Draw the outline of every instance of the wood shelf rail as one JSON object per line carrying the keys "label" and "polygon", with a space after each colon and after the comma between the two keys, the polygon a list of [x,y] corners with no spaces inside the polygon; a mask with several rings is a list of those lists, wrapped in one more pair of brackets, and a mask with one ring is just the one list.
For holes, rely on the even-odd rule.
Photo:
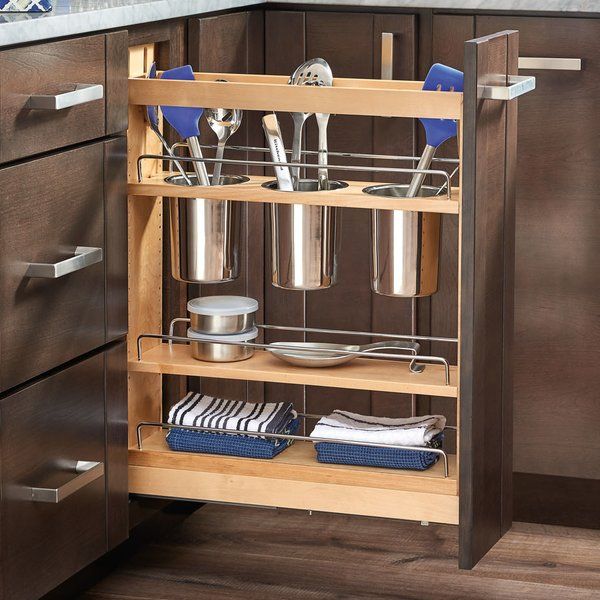
{"label": "wood shelf rail", "polygon": [[458,393],[457,384],[457,367],[450,366],[450,385],[445,385],[444,366],[428,365],[422,373],[411,373],[408,364],[398,363],[391,365],[389,361],[373,359],[357,359],[350,364],[316,369],[288,365],[266,352],[258,351],[249,360],[227,363],[210,363],[197,360],[192,357],[189,346],[161,344],[143,352],[141,361],[129,360],[129,372],[193,376],[252,381],[306,385],[337,388],[412,394],[417,394],[456,398]]}
{"label": "wood shelf rail", "polygon": [[[133,77],[129,79],[129,103],[133,105],[212,106],[225,106],[247,110],[294,112],[323,112],[333,114],[399,117],[440,118],[462,120],[463,94],[458,92],[437,92],[420,90],[422,83],[414,81],[393,81],[334,78],[332,87],[292,86],[287,84],[288,78],[284,76],[247,75],[223,73],[195,73],[196,81],[150,79]],[[215,81],[222,78],[228,81]]]}
{"label": "wood shelf rail", "polygon": [[460,188],[452,188],[452,198],[448,200],[445,196],[433,197],[397,198],[373,196],[362,192],[363,188],[379,184],[371,182],[348,181],[348,187],[333,191],[297,192],[287,192],[265,189],[262,185],[269,181],[273,181],[274,177],[256,176],[249,176],[250,181],[234,185],[222,186],[181,186],[167,183],[163,180],[170,175],[167,171],[144,178],[141,183],[131,181],[128,185],[128,194],[133,196],[198,198],[280,204],[298,204],[342,207],[351,208],[401,210],[446,214],[459,214]]}
{"label": "wood shelf rail", "polygon": [[131,493],[209,501],[230,502],[299,509],[324,511],[458,524],[458,491],[456,457],[448,454],[449,476],[445,479],[440,461],[425,471],[402,471],[384,468],[326,464],[317,462],[313,443],[297,441],[274,459],[251,459],[228,456],[208,455],[171,451],[166,443],[164,431],[158,431],[145,439],[143,452],[132,446],[129,451],[129,477]]}

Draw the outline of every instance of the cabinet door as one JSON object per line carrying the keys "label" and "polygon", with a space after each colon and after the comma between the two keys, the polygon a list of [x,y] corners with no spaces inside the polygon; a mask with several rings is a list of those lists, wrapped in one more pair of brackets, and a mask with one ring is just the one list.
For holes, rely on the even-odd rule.
{"label": "cabinet door", "polygon": [[[415,71],[415,17],[411,15],[376,15],[365,13],[270,11],[266,13],[266,30],[274,34],[266,39],[266,73],[289,75],[303,60],[320,56],[329,62],[335,77],[380,78],[382,36],[384,32],[394,34],[393,49],[393,78],[412,79]],[[372,296],[370,289],[370,215],[363,210],[344,210],[340,222],[341,244],[338,263],[339,277],[338,284],[330,289],[307,293],[275,289],[267,282],[265,292],[267,321],[303,326],[361,330],[410,329],[410,304]],[[331,151],[370,152],[409,154],[413,152],[413,124],[407,120],[331,115],[328,128],[328,144]],[[393,414],[403,409],[398,396],[360,391],[308,388],[304,394],[301,390],[286,390],[286,397],[292,397],[298,406],[312,413],[322,414],[339,407],[366,413]],[[317,129],[315,119],[310,117],[305,126],[305,147],[312,150],[317,148]],[[370,173],[350,173],[329,168],[330,178],[372,180]],[[287,147],[291,145],[292,134],[291,119],[286,115],[279,115]],[[280,386],[266,386],[273,399],[283,391]],[[330,166],[339,163],[349,164],[348,160],[329,156]],[[355,161],[351,164],[373,165],[371,161]],[[378,178],[387,179],[379,173]]]}
{"label": "cabinet door", "polygon": [[[189,61],[195,69],[207,72],[236,73],[262,73],[264,69],[264,54],[263,43],[264,13],[260,11],[249,11],[190,20],[189,35]],[[261,204],[247,203],[243,210],[241,233],[240,277],[232,282],[214,285],[190,286],[190,295],[194,296],[219,295],[224,294],[249,296],[257,299],[262,311],[263,301],[263,278],[264,246],[263,238],[264,220],[264,208]],[[255,400],[262,397],[262,384],[236,381],[202,379],[202,393],[237,399],[246,399],[249,393]],[[245,110],[242,124],[238,130],[228,141],[228,145],[264,146],[260,113]],[[223,165],[222,173],[245,173],[262,174],[262,172],[242,165]],[[216,144],[216,137],[203,118],[201,128],[202,139],[208,144]],[[256,160],[259,156],[225,150],[225,158],[241,159],[248,158]],[[204,155],[212,158],[215,153],[207,150]],[[208,172],[212,173],[212,166],[207,164]],[[262,313],[256,316],[262,320]]]}
{"label": "cabinet door", "polygon": [[[31,600],[38,598],[106,552],[106,536],[104,376],[104,354],[99,354],[36,383],[0,401],[0,416],[2,423],[0,446],[2,466],[1,483],[1,532],[3,595],[4,600]],[[34,497],[32,488],[62,489],[62,494],[53,500],[39,491]],[[84,473],[76,471],[78,461],[95,462],[94,470]]]}
{"label": "cabinet door", "polygon": [[520,57],[582,58],[582,71],[548,70],[520,70],[521,74],[536,75],[536,90],[519,101],[516,225],[515,368],[514,380],[515,398],[515,471],[577,478],[600,479],[600,436],[589,435],[589,423],[600,423],[600,404],[598,400],[598,340],[600,336],[600,274],[597,258],[600,254],[600,218],[598,157],[600,145],[600,65],[597,59],[600,53],[600,21],[589,19],[563,19],[532,17],[482,17],[476,19],[477,36],[508,28],[520,30]]}

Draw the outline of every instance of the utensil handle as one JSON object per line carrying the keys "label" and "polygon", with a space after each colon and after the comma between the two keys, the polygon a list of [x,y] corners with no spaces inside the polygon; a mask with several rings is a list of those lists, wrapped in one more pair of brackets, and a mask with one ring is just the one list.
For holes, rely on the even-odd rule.
{"label": "utensil handle", "polygon": [[[426,174],[424,173],[415,173],[412,179],[406,194],[406,198],[413,198],[417,196],[425,178]],[[417,166],[417,169],[422,170],[427,170],[429,167],[435,154],[436,148],[430,145],[426,145],[420,160]]]}
{"label": "utensil handle", "polygon": [[327,125],[330,115],[319,113],[316,115],[318,127],[318,162],[319,166],[318,171],[318,182],[320,190],[329,190],[328,168],[327,170],[328,158]]}
{"label": "utensil handle", "polygon": [[[206,165],[202,162],[194,161],[193,164],[194,169],[198,178],[199,185],[210,186],[210,182],[206,168]],[[203,158],[200,142],[198,136],[193,136],[187,139],[191,157],[195,158]]]}
{"label": "utensil handle", "polygon": [[[216,161],[213,168],[212,182],[212,186],[219,185],[221,173],[222,163]],[[215,157],[216,159],[220,160],[224,157],[225,144],[225,140],[219,140]]]}
{"label": "utensil handle", "polygon": [[92,247],[81,247],[77,246],[74,252],[74,256],[64,260],[54,263],[29,263],[25,275],[26,277],[35,278],[39,278],[56,279],[68,274],[81,270],[87,267],[100,262],[103,260],[103,252],[102,248]]}
{"label": "utensil handle", "polygon": [[71,107],[88,103],[103,98],[104,87],[100,84],[76,84],[75,90],[68,92],[52,95],[31,95],[26,104],[26,108],[38,110],[49,110],[56,111]]}
{"label": "utensil handle", "polygon": [[26,487],[24,491],[24,497],[34,502],[53,503],[57,504],[78,491],[100,478],[104,475],[104,462],[77,461],[75,469],[77,475],[72,479],[60,487],[55,488],[33,487]]}
{"label": "utensil handle", "polygon": [[535,57],[519,57],[518,62],[518,68],[522,70],[532,69],[533,70],[555,70],[578,71],[582,71],[582,59],[578,58],[557,58]]}
{"label": "utensil handle", "polygon": [[381,35],[381,80],[393,80],[394,55],[394,33],[384,32]]}
{"label": "utensil handle", "polygon": [[[301,161],[302,136],[304,121],[304,115],[301,113],[292,113],[294,125],[293,140],[291,159],[291,163],[300,163]],[[291,167],[291,173],[295,184],[300,177],[300,167]]]}
{"label": "utensil handle", "polygon": [[172,163],[174,163],[177,169],[184,179],[188,185],[192,185],[192,182],[183,168],[180,162],[176,160],[172,149],[169,145],[167,141],[162,134],[160,130],[154,123],[150,122],[150,126],[161,142],[166,152],[169,156],[174,157]]}
{"label": "utensil handle", "polygon": [[[275,114],[268,114],[263,117],[262,121],[265,134],[267,138],[269,147],[271,151],[273,162],[286,162],[286,157],[279,124]],[[281,166],[275,166],[274,168],[278,184],[279,191],[294,191],[294,188],[289,167]]]}

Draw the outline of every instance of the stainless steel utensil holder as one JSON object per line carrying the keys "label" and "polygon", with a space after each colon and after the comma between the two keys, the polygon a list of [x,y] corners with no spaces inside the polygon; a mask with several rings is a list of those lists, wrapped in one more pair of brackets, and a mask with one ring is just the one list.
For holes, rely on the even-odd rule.
{"label": "stainless steel utensil holder", "polygon": [[[173,278],[188,283],[219,283],[233,280],[239,276],[240,232],[242,203],[228,200],[215,200],[200,198],[190,198],[172,197],[170,201],[171,264]],[[250,179],[243,176],[222,176],[220,185],[231,185],[243,183]],[[182,175],[172,175],[166,180],[175,185],[185,185]]]}

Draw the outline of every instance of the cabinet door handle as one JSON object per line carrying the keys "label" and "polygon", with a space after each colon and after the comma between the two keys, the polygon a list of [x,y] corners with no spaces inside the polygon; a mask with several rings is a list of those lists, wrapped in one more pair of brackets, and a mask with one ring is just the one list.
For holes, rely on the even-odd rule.
{"label": "cabinet door handle", "polygon": [[102,99],[104,90],[103,85],[99,84],[76,84],[75,90],[68,92],[52,95],[31,95],[26,104],[26,108],[38,110],[49,110],[56,111]]}
{"label": "cabinet door handle", "polygon": [[381,35],[381,80],[393,80],[394,51],[394,33],[384,32]]}
{"label": "cabinet door handle", "polygon": [[57,488],[29,487],[25,489],[25,497],[35,502],[52,503],[58,503],[98,479],[104,475],[104,462],[77,461],[75,468],[76,476],[65,484]]}
{"label": "cabinet door handle", "polygon": [[555,58],[533,57],[519,57],[518,62],[518,68],[521,69],[550,70],[557,70],[578,71],[582,71],[582,59],[578,58]]}
{"label": "cabinet door handle", "polygon": [[487,99],[509,101],[525,94],[535,89],[536,79],[532,76],[524,76],[508,75],[508,86],[499,86],[489,85],[481,86],[481,97]]}
{"label": "cabinet door handle", "polygon": [[94,264],[101,262],[103,259],[103,252],[102,248],[90,247],[76,247],[73,257],[54,263],[29,263],[25,276],[32,278],[46,278],[55,279],[82,269]]}

